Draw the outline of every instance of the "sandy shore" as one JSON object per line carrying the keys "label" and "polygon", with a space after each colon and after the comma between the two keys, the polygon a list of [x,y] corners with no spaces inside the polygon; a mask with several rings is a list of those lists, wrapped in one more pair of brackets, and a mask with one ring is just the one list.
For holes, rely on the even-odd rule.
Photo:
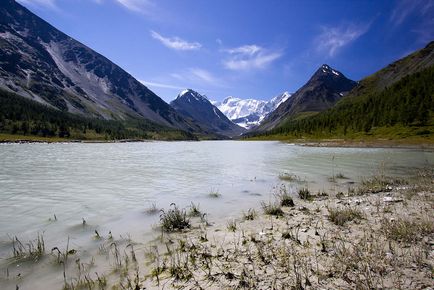
{"label": "sandy shore", "polygon": [[[127,237],[100,236],[96,231],[93,237],[99,251],[94,255],[86,252],[78,253],[73,247],[46,249],[36,240],[20,248],[18,239],[14,244],[15,253],[7,269],[0,277],[0,284],[8,288],[25,289],[41,277],[34,267],[40,267],[45,276],[45,288],[34,284],[39,289],[71,289],[308,289],[434,289],[434,169],[422,170],[415,176],[399,179],[378,175],[367,179],[344,192],[288,192],[288,180],[275,193],[274,199],[247,212],[240,212],[235,220],[211,220],[198,209],[180,209],[181,216],[173,224],[179,225],[186,221],[190,226],[180,231],[165,231],[156,224],[154,241],[148,242],[136,242]],[[149,214],[160,214],[159,208],[151,208]]]}
{"label": "sandy shore", "polygon": [[257,210],[255,216],[240,213],[239,220],[221,221],[209,227],[203,223],[196,223],[195,228],[179,233],[167,234],[150,246],[147,254],[150,270],[147,277],[139,282],[140,286],[149,289],[358,289],[434,289],[434,181],[432,172],[425,172],[408,180],[381,179],[377,177],[369,180],[358,188],[345,193],[329,193],[307,199],[294,198],[294,207],[282,207],[283,215],[267,215]]}

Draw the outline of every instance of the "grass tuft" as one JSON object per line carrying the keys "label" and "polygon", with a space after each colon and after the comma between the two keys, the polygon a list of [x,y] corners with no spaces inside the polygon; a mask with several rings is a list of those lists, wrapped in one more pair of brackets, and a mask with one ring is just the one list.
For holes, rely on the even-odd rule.
{"label": "grass tuft", "polygon": [[300,177],[294,174],[286,173],[283,173],[279,174],[279,179],[283,181],[295,182],[299,182],[300,181]]}
{"label": "grass tuft", "polygon": [[298,193],[299,198],[305,200],[311,200],[312,198],[312,196],[309,190],[307,189],[309,188],[303,188],[299,190]]}
{"label": "grass tuft", "polygon": [[235,232],[237,229],[237,225],[235,220],[230,220],[227,224],[227,229],[232,232]]}
{"label": "grass tuft", "polygon": [[14,236],[12,240],[13,252],[13,258],[17,260],[31,260],[38,261],[45,253],[45,243],[43,235],[38,233],[37,237],[34,241],[30,241],[24,245],[18,238],[19,237]]}
{"label": "grass tuft", "polygon": [[418,220],[414,220],[407,218],[402,217],[396,220],[383,219],[381,226],[382,230],[387,238],[395,241],[404,242],[408,243],[420,240],[422,237],[427,236],[434,233],[434,221],[428,219]]}
{"label": "grass tuft", "polygon": [[190,209],[188,213],[189,216],[192,217],[199,217],[203,214],[202,213],[200,210],[199,204],[197,205],[192,202],[191,201]]}
{"label": "grass tuft", "polygon": [[243,213],[243,219],[246,220],[254,220],[256,218],[257,214],[255,210],[254,209],[250,209],[246,212],[248,213]]}
{"label": "grass tuft", "polygon": [[282,210],[281,205],[275,202],[274,203],[268,202],[270,203],[261,202],[261,206],[265,214],[270,215],[279,216],[283,216],[284,214],[284,212]]}
{"label": "grass tuft", "polygon": [[161,228],[165,231],[167,232],[171,232],[186,229],[191,227],[190,221],[187,217],[187,213],[186,213],[185,209],[180,209],[175,205],[177,204],[171,204],[171,208],[166,212],[163,210],[161,210],[160,219]]}
{"label": "grass tuft", "polygon": [[152,203],[146,210],[145,208],[145,213],[147,213],[149,215],[153,215],[159,212],[160,210],[159,208],[158,210],[156,203]]}
{"label": "grass tuft", "polygon": [[363,219],[363,214],[359,209],[348,207],[341,209],[343,208],[330,208],[328,207],[329,214],[328,219],[335,224],[339,226],[343,226],[346,223],[350,221]]}
{"label": "grass tuft", "polygon": [[217,198],[221,197],[221,193],[220,195],[219,191],[213,189],[209,192],[208,196],[212,198]]}

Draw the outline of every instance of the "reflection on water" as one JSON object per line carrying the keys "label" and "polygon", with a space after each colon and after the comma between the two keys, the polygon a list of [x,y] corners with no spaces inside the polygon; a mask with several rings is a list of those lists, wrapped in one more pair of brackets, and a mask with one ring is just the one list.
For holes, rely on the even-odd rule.
{"label": "reflection on water", "polygon": [[[259,201],[269,199],[275,188],[283,182],[277,177],[284,172],[296,175],[305,181],[311,190],[337,190],[337,186],[328,182],[330,176],[342,173],[349,178],[341,182],[341,188],[345,188],[383,167],[388,174],[405,175],[417,168],[434,165],[434,153],[417,150],[396,149],[322,148],[296,146],[277,142],[210,141],[206,142],[163,142],[96,144],[0,144],[0,259],[10,256],[9,236],[17,235],[24,240],[33,239],[38,232],[44,232],[47,248],[65,243],[68,235],[76,248],[91,249],[94,243],[88,236],[96,230],[105,235],[110,231],[115,235],[131,235],[135,240],[150,240],[153,226],[158,220],[158,215],[150,216],[143,213],[154,201],[158,206],[167,208],[172,202],[184,206],[193,201],[208,213],[211,220],[232,216],[238,216],[241,210],[259,206]],[[216,190],[221,194],[221,198],[208,198],[210,190]],[[82,219],[86,220],[87,227],[83,228]],[[53,221],[55,213],[58,221]]]}

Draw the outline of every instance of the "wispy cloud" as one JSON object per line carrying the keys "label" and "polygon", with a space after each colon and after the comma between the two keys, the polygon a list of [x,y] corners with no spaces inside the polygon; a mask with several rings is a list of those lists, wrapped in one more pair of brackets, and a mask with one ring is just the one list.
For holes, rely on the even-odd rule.
{"label": "wispy cloud", "polygon": [[425,14],[434,7],[434,0],[402,0],[398,2],[398,3],[391,13],[390,20],[394,25],[399,25],[403,23],[409,16],[415,13],[421,14],[421,15]]}
{"label": "wispy cloud", "polygon": [[197,50],[201,48],[202,46],[200,43],[196,42],[189,42],[178,37],[165,37],[160,34],[156,32],[151,30],[151,36],[155,39],[159,40],[162,44],[169,48],[176,50]]}
{"label": "wispy cloud", "polygon": [[432,40],[434,37],[434,30],[430,28],[434,26],[434,0],[400,0],[392,11],[389,19],[392,24],[396,27],[398,27],[404,23],[408,18],[414,17],[416,20],[416,24],[413,25],[414,27],[412,31],[418,35],[418,42],[425,43]]}
{"label": "wispy cloud", "polygon": [[318,52],[322,53],[326,53],[329,57],[333,57],[344,47],[356,40],[368,31],[370,27],[371,23],[367,24],[361,25],[350,24],[348,25],[343,25],[335,27],[322,27],[322,32],[316,37],[315,42],[316,47]]}
{"label": "wispy cloud", "polygon": [[140,82],[146,86],[161,88],[165,88],[172,89],[180,90],[184,89],[184,87],[168,84],[159,83],[155,82],[151,82],[142,80],[139,80]]}
{"label": "wispy cloud", "polygon": [[129,10],[140,13],[147,14],[149,13],[150,8],[154,5],[151,1],[147,0],[115,0],[116,2],[124,7]]}
{"label": "wispy cloud", "polygon": [[202,68],[193,67],[191,68],[187,68],[182,71],[179,71],[175,73],[169,74],[172,78],[182,82],[190,85],[190,87],[194,87],[198,85],[204,85],[202,84],[211,85],[217,87],[225,87],[225,81],[215,75],[209,71]]}
{"label": "wispy cloud", "polygon": [[223,62],[224,67],[231,70],[243,70],[262,69],[267,67],[274,61],[281,57],[284,54],[280,51],[274,51],[265,49],[262,47],[254,44],[252,45],[246,45],[234,48],[226,49],[221,51],[228,53],[230,56],[226,59]]}
{"label": "wispy cloud", "polygon": [[215,84],[220,82],[220,80],[209,72],[209,71],[203,69],[197,68],[191,68],[190,71],[191,74],[196,78],[201,81],[203,81],[209,83],[213,83]]}
{"label": "wispy cloud", "polygon": [[36,6],[40,6],[46,8],[57,10],[58,8],[56,5],[56,0],[16,0],[20,3],[24,5]]}

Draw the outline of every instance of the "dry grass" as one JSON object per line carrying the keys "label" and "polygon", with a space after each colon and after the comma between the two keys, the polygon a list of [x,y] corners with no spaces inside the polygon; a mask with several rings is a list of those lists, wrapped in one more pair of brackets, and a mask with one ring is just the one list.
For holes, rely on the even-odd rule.
{"label": "dry grass", "polygon": [[282,210],[281,205],[275,202],[269,202],[267,203],[263,202],[262,201],[261,206],[263,210],[266,215],[281,216],[284,214]]}
{"label": "dry grass", "polygon": [[359,220],[363,218],[363,214],[362,211],[356,208],[350,207],[340,208],[336,208],[328,207],[329,216],[328,217],[329,220],[336,225],[341,226],[345,225],[348,222],[356,220]]}
{"label": "dry grass", "polygon": [[414,219],[407,217],[400,217],[396,219],[383,219],[381,225],[382,230],[387,238],[390,239],[401,242],[411,243],[419,240],[434,233],[434,220],[427,218],[418,219]]}

